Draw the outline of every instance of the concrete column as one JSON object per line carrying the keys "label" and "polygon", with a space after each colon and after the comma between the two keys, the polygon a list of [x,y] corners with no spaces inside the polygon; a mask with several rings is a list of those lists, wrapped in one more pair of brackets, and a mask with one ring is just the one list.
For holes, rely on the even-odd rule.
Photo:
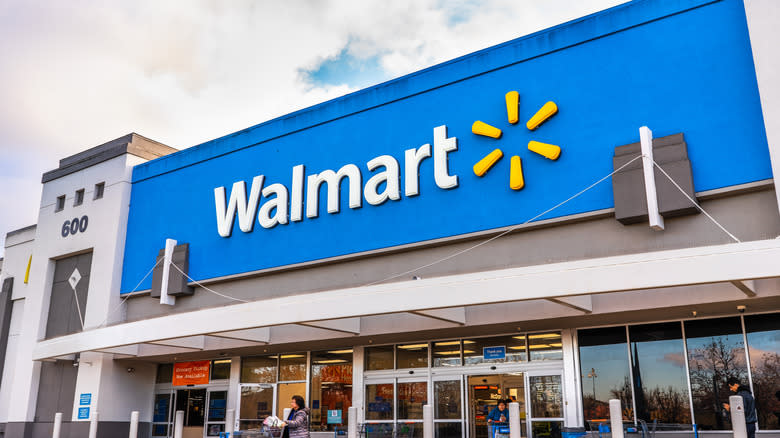
{"label": "concrete column", "polygon": [[60,438],[61,425],[62,419],[62,413],[59,412],[55,414],[54,423],[53,427],[52,438]]}
{"label": "concrete column", "polygon": [[233,409],[227,409],[226,414],[226,424],[225,431],[231,433],[231,436],[235,428],[235,410]]}
{"label": "concrete column", "polygon": [[358,427],[357,429],[358,417],[357,408],[353,406],[348,408],[348,433],[347,438],[358,438]]}
{"label": "concrete column", "polygon": [[733,438],[747,438],[747,434],[745,416],[743,401],[742,397],[738,395],[733,395],[729,397],[729,404],[733,433]]}
{"label": "concrete column", "polygon": [[175,414],[174,437],[175,438],[182,438],[183,436],[184,415],[184,411],[178,410]]}
{"label": "concrete column", "polygon": [[620,400],[614,399],[609,400],[610,414],[611,436],[613,438],[623,438],[624,436],[623,430],[622,409]]}
{"label": "concrete column", "polygon": [[435,434],[434,427],[434,417],[433,406],[429,404],[423,405],[423,438],[434,438]]}
{"label": "concrete column", "polygon": [[129,438],[137,438],[138,432],[139,415],[139,411],[133,411],[132,410],[130,419]]}
{"label": "concrete column", "polygon": [[521,438],[522,433],[521,429],[520,416],[519,403],[515,402],[510,402],[508,408],[509,412],[509,416],[510,438]]}
{"label": "concrete column", "polygon": [[99,413],[98,411],[94,411],[92,415],[90,420],[89,433],[89,438],[97,438],[98,425]]}

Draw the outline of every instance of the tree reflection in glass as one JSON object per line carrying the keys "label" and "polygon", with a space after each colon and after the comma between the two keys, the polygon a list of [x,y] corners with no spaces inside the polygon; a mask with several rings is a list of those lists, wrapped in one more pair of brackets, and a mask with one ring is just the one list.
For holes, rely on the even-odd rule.
{"label": "tree reflection in glass", "polygon": [[651,324],[629,327],[629,338],[631,342],[631,355],[637,418],[650,422],[656,420],[661,423],[691,424],[691,419],[685,365],[685,358],[680,321],[671,323]]}
{"label": "tree reflection in glass", "polygon": [[608,421],[609,417],[609,400],[615,398],[620,400],[623,408],[623,416],[625,421],[633,421],[631,385],[625,326],[580,330],[578,334],[584,414],[585,420]]}
{"label": "tree reflection in glass", "polygon": [[728,414],[722,406],[731,394],[726,382],[731,376],[747,384],[747,372],[744,343],[740,321],[738,317],[724,318],[690,321],[685,322],[691,385],[695,420],[701,430],[729,430],[731,426]]}
{"label": "tree reflection in glass", "polygon": [[760,430],[780,430],[780,314],[776,313],[745,316],[745,322],[753,383],[753,387],[758,417],[758,425]]}

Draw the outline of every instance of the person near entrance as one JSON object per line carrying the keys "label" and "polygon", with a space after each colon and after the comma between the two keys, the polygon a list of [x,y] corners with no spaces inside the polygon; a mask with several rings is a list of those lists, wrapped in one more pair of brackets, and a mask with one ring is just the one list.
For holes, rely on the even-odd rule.
{"label": "person near entrance", "polygon": [[308,414],[308,410],[305,405],[305,402],[302,396],[296,395],[291,398],[291,407],[292,409],[287,419],[282,424],[284,430],[282,438],[310,438],[308,423],[309,423]]}
{"label": "person near entrance", "polygon": [[[727,380],[727,385],[731,391],[742,397],[745,416],[746,428],[748,438],[755,438],[757,415],[755,407],[755,400],[749,388],[740,384],[739,380],[733,377],[732,377]],[[723,403],[723,407],[728,411],[730,411],[730,407],[728,403]]]}
{"label": "person near entrance", "polygon": [[509,414],[507,407],[508,402],[512,400],[499,400],[497,406],[491,410],[487,417],[487,421],[489,428],[489,438],[494,438],[496,428],[508,426]]}

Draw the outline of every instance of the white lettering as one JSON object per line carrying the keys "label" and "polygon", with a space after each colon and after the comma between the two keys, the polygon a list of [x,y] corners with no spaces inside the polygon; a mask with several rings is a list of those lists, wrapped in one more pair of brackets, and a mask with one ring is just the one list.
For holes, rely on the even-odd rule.
{"label": "white lettering", "polygon": [[238,181],[233,184],[227,208],[226,205],[225,187],[218,187],[214,189],[216,211],[218,231],[219,235],[223,237],[230,237],[234,223],[236,212],[238,212],[239,222],[240,229],[244,232],[251,232],[253,228],[255,214],[257,210],[257,206],[264,179],[264,175],[260,175],[253,178],[249,200],[247,203],[245,181]]}
{"label": "white lettering", "polygon": [[292,180],[291,209],[290,220],[295,222],[303,220],[303,202],[304,180],[304,165],[298,165],[293,168]]}
{"label": "white lettering", "polygon": [[307,181],[306,210],[306,217],[311,218],[318,217],[319,204],[318,199],[320,186],[323,182],[327,184],[327,213],[335,213],[339,212],[340,206],[340,183],[342,178],[347,177],[349,184],[349,207],[353,209],[360,208],[362,204],[361,189],[362,177],[360,171],[356,165],[352,164],[347,164],[336,172],[328,169],[318,174],[309,175]]}
{"label": "white lettering", "polygon": [[434,128],[434,175],[437,186],[443,189],[450,189],[458,186],[458,180],[457,175],[448,175],[448,152],[457,150],[457,140],[455,137],[451,138],[447,138],[447,129],[446,124],[438,127]]}
{"label": "white lettering", "polygon": [[417,149],[409,149],[405,151],[405,196],[414,196],[419,195],[419,167],[422,160],[431,156],[431,148],[430,144],[426,144]]}
{"label": "white lettering", "polygon": [[[262,205],[258,214],[258,221],[263,228],[271,228],[279,224],[285,224],[289,221],[287,219],[288,193],[287,189],[283,184],[276,183],[264,188],[262,192],[263,197],[268,197],[275,194],[276,197],[267,201]],[[271,215],[272,210],[275,213]]]}
{"label": "white lettering", "polygon": [[[385,202],[388,198],[394,200],[400,200],[399,163],[391,156],[387,155],[383,155],[370,160],[367,164],[368,170],[372,171],[379,167],[385,167],[385,169],[371,177],[366,184],[364,190],[364,196],[367,202],[372,205],[379,205]],[[383,182],[386,184],[382,193],[378,193],[378,188]]]}

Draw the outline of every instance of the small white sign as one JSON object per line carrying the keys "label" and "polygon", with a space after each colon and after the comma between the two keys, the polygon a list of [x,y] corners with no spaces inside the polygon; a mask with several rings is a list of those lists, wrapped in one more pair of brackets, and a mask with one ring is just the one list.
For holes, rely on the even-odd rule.
{"label": "small white sign", "polygon": [[75,291],[78,283],[79,283],[82,277],[80,273],[76,267],[71,275],[68,280],[69,283],[72,289]]}

